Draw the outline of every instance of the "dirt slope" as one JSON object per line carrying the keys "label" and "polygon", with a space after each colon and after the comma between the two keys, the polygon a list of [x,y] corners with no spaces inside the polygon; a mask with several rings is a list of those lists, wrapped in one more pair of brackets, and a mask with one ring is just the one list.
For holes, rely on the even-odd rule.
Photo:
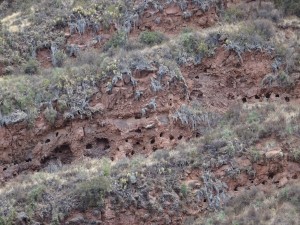
{"label": "dirt slope", "polygon": [[[188,1],[187,5],[180,1],[161,9],[154,4],[144,10],[137,23],[132,24],[128,34],[128,42],[139,42],[140,35],[145,31],[164,32],[167,41],[159,44],[126,51],[121,48],[105,48],[120,31],[120,24],[112,23],[105,33],[102,28],[95,33],[89,28],[85,34],[72,33],[65,27],[53,29],[64,34],[63,52],[70,46],[77,46],[83,54],[93,50],[102,51],[118,63],[123,64],[122,58],[132,57],[132,52],[142,51],[140,58],[156,55],[149,66],[121,71],[121,76],[103,76],[96,84],[88,100],[88,109],[92,112],[88,117],[79,110],[74,117],[68,119],[60,108],[59,97],[51,101],[51,106],[57,113],[53,123],[49,123],[45,115],[46,106],[41,104],[40,112],[30,125],[23,117],[24,112],[17,110],[12,115],[13,122],[0,127],[0,180],[3,185],[0,195],[0,209],[5,209],[0,216],[0,224],[10,220],[11,215],[18,213],[11,224],[148,224],[197,224],[197,218],[212,212],[221,210],[228,200],[253,187],[257,187],[264,192],[270,187],[276,190],[298,182],[300,177],[299,132],[299,85],[300,72],[298,63],[287,57],[289,48],[282,47],[285,54],[278,64],[279,53],[270,46],[259,46],[261,40],[278,47],[277,38],[285,34],[284,41],[296,39],[300,28],[286,29],[264,19],[255,22],[262,33],[253,35],[253,44],[245,36],[239,43],[233,30],[229,32],[226,20],[229,12],[238,17],[236,6],[244,2],[231,3],[232,11],[223,11],[227,7],[226,2],[214,1],[215,5],[204,10],[194,1]],[[174,55],[167,60],[156,57],[175,46],[175,41],[188,46],[184,63],[169,64],[164,68],[164,63],[174,60]],[[52,66],[50,46],[37,49],[36,59],[40,64],[43,72],[60,71]],[[197,36],[208,29],[217,38],[216,43],[204,45]],[[11,195],[15,195],[22,205],[30,205],[22,213],[19,208],[9,209]],[[69,56],[67,67],[74,64],[81,58],[74,53]],[[31,193],[29,199],[14,187],[19,183],[22,191]],[[195,46],[193,45],[194,37],[188,29],[197,29]],[[294,43],[292,56],[297,56],[298,47]],[[230,24],[231,28],[251,23]],[[0,63],[0,75],[4,75],[4,66]],[[251,28],[242,30],[251,37]],[[268,33],[276,34],[276,38],[266,37]],[[180,75],[173,73],[178,68]],[[101,41],[94,39],[102,35]],[[75,192],[82,189],[82,193]]]}

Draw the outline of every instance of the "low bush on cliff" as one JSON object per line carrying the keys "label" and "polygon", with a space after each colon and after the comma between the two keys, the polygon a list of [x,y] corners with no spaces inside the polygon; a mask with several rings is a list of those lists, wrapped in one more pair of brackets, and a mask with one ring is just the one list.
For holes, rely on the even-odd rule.
{"label": "low bush on cliff", "polygon": [[274,4],[271,3],[273,2],[261,2],[261,5],[259,2],[255,2],[251,3],[241,2],[240,4],[227,8],[223,14],[222,19],[227,22],[232,23],[237,23],[243,20],[244,20],[266,19],[275,22],[279,22],[282,17],[282,13],[277,9],[275,8]]}
{"label": "low bush on cliff", "polygon": [[140,42],[142,42],[144,44],[152,46],[153,45],[157,44],[161,44],[166,38],[162,33],[158,32],[149,31],[145,31],[141,33],[139,37]]}
{"label": "low bush on cliff", "polygon": [[196,225],[219,224],[294,224],[296,225],[300,218],[300,199],[299,192],[300,184],[296,182],[285,188],[277,191],[274,187],[267,190],[263,190],[259,188],[254,188],[251,190],[243,191],[229,200],[223,211],[211,214],[205,218],[201,218],[192,224]]}
{"label": "low bush on cliff", "polygon": [[300,17],[300,2],[297,0],[273,0],[273,3],[274,1],[276,7],[280,8],[284,13],[286,15],[295,15],[299,17]]}
{"label": "low bush on cliff", "polygon": [[[266,159],[265,152],[276,147],[284,135],[286,141],[291,140],[298,135],[298,124],[300,116],[290,118],[286,111],[294,110],[297,116],[298,109],[291,109],[283,105],[258,104],[248,108],[240,105],[234,107],[216,121],[206,120],[207,115],[202,113],[190,113],[191,109],[180,109],[178,119],[187,125],[199,120],[205,123],[209,122],[211,126],[201,137],[188,143],[182,143],[173,150],[157,150],[147,157],[139,155],[113,162],[108,159],[94,159],[84,158],[79,162],[69,165],[65,165],[54,171],[40,171],[30,175],[21,175],[14,181],[8,181],[6,185],[0,189],[0,215],[5,225],[9,221],[16,222],[21,213],[25,214],[32,221],[51,221],[59,224],[66,220],[74,210],[84,211],[91,209],[105,210],[107,203],[117,213],[125,209],[141,209],[153,216],[158,215],[162,211],[170,213],[176,211],[178,215],[201,206],[201,210],[215,211],[206,219],[200,219],[196,224],[216,223],[237,221],[241,223],[247,221],[250,217],[260,221],[270,221],[267,217],[268,213],[258,213],[258,209],[263,209],[270,206],[282,216],[286,206],[290,206],[298,213],[299,197],[295,191],[298,186],[290,186],[275,195],[253,190],[229,199],[228,187],[225,181],[232,180],[238,180],[241,175],[260,183],[264,182],[256,177],[257,170],[252,164],[257,164],[272,163]],[[291,141],[289,146],[285,150],[286,160],[298,163],[298,146]],[[229,166],[221,177],[213,173],[225,165]],[[250,165],[240,165],[238,158],[249,159]],[[258,135],[263,131],[268,142],[260,142]],[[252,200],[263,202],[259,206],[255,205]],[[189,174],[193,174],[193,181],[188,178]],[[272,129],[268,128],[270,123],[274,125]],[[264,202],[265,196],[271,200]],[[275,216],[276,220],[280,220],[280,216]],[[290,221],[288,217],[282,221]],[[281,116],[287,117],[282,121]],[[270,178],[267,182],[274,182]],[[196,124],[199,128],[203,125]],[[155,189],[155,199],[153,195]]]}

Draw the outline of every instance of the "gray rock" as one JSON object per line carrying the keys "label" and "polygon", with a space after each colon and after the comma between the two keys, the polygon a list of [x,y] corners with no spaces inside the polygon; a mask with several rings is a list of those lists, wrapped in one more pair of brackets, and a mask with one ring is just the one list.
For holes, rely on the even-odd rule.
{"label": "gray rock", "polygon": [[30,219],[25,212],[21,212],[17,214],[17,219],[18,223],[16,224],[24,225],[29,224],[30,220]]}

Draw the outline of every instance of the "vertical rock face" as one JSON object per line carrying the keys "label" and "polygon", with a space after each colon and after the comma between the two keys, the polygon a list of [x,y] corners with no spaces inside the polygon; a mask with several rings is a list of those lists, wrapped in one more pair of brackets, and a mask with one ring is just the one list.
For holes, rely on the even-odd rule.
{"label": "vertical rock face", "polygon": [[[263,53],[244,53],[244,62],[241,66],[236,54],[219,47],[214,57],[205,59],[200,66],[189,66],[181,68],[185,81],[169,84],[166,76],[162,81],[163,90],[155,92],[150,89],[151,79],[158,77],[156,70],[149,72],[142,71],[133,73],[133,77],[139,82],[139,89],[144,93],[139,100],[134,97],[135,87],[131,86],[125,79],[119,82],[111,93],[106,93],[106,85],[99,86],[99,91],[90,102],[91,108],[99,112],[89,119],[77,119],[64,122],[61,115],[55,126],[48,125],[42,116],[38,118],[33,128],[28,128],[24,121],[0,128],[0,161],[3,168],[1,172],[1,177],[8,178],[20,172],[25,168],[37,169],[48,165],[50,161],[57,160],[64,164],[84,156],[93,158],[108,157],[114,160],[129,157],[135,154],[149,154],[158,149],[174,147],[179,141],[188,140],[192,137],[199,136],[199,128],[197,132],[190,127],[182,125],[180,121],[175,121],[173,115],[181,106],[192,101],[201,102],[201,106],[210,111],[219,112],[223,111],[238,101],[244,102],[261,101],[265,98],[273,99],[272,92],[279,93],[286,90],[261,88],[262,78],[271,71],[271,57]],[[156,104],[155,108],[149,106],[152,101]],[[289,96],[293,96],[293,90],[289,90]],[[176,9],[170,9],[169,14]],[[146,108],[146,113],[141,112]]]}
{"label": "vertical rock face", "polygon": [[153,30],[157,30],[168,33],[177,33],[181,31],[183,27],[197,28],[202,27],[200,28],[210,27],[218,21],[218,16],[216,12],[216,7],[211,7],[206,11],[201,9],[196,5],[189,2],[184,6],[182,10],[179,5],[175,4],[171,4],[162,10],[159,10],[154,8],[150,8],[146,10],[141,19],[138,26],[139,30],[146,30],[144,29]]}

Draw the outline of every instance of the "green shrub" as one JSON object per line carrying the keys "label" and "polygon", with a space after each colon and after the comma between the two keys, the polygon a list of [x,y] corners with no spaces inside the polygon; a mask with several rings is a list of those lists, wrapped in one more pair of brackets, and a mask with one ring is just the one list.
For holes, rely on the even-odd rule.
{"label": "green shrub", "polygon": [[254,123],[247,125],[249,124],[241,125],[237,126],[235,130],[237,135],[242,142],[249,146],[258,141],[260,137],[260,133],[262,129],[260,125],[256,123]]}
{"label": "green shrub", "polygon": [[262,159],[262,155],[256,148],[252,148],[249,153],[250,153],[251,162],[256,163]]}
{"label": "green shrub", "polygon": [[261,4],[258,2],[255,3],[250,5],[248,3],[244,2],[241,4],[236,5],[238,6],[227,8],[225,12],[223,14],[223,20],[230,23],[241,22],[239,21],[246,20],[265,19],[270,20],[274,22],[278,22],[281,17],[281,13],[275,8],[273,3],[269,2],[261,2]]}
{"label": "green shrub", "polygon": [[298,149],[294,149],[293,151],[292,149],[291,155],[291,159],[292,161],[300,163],[300,150]]}
{"label": "green shrub", "polygon": [[275,6],[281,9],[285,15],[295,15],[299,17],[300,17],[300,1],[298,0],[273,0],[275,4]]}
{"label": "green shrub", "polygon": [[159,32],[145,31],[140,34],[139,39],[141,43],[152,46],[153,45],[160,44],[166,39],[164,35],[163,34]]}
{"label": "green shrub", "polygon": [[245,17],[245,12],[239,8],[237,7],[231,7],[227,9],[224,13],[223,18],[226,22],[230,22],[230,23],[239,21]]}
{"label": "green shrub", "polygon": [[55,109],[54,110],[52,106],[49,107],[48,106],[44,112],[44,115],[46,119],[50,124],[54,124],[57,117],[57,111]]}
{"label": "green shrub", "polygon": [[36,204],[37,202],[42,200],[42,196],[45,192],[45,186],[41,185],[42,186],[38,186],[32,189],[28,194],[27,201],[31,210],[34,210],[36,208]]}
{"label": "green shrub", "polygon": [[73,197],[78,200],[78,206],[80,210],[84,211],[91,207],[99,207],[99,208],[103,207],[103,199],[105,196],[110,187],[110,182],[108,178],[101,176],[88,181],[86,181],[78,185],[74,193]]}
{"label": "green shrub", "polygon": [[104,45],[104,50],[106,51],[110,49],[110,48],[114,48],[121,47],[125,45],[127,41],[127,36],[125,32],[119,32],[115,34],[114,34],[110,40]]}
{"label": "green shrub", "polygon": [[52,62],[53,66],[58,67],[62,67],[66,58],[66,57],[65,53],[61,50],[59,50],[53,54],[52,57]]}
{"label": "green shrub", "polygon": [[262,19],[258,19],[260,20],[254,20],[253,22],[254,28],[253,28],[255,32],[262,36],[265,40],[269,40],[272,36],[274,36],[275,31],[272,23],[268,20]]}
{"label": "green shrub", "polygon": [[180,38],[182,45],[187,53],[192,53],[196,52],[197,48],[198,48],[198,44],[199,38],[195,33],[183,33]]}
{"label": "green shrub", "polygon": [[300,198],[299,185],[296,184],[292,185],[283,189],[280,193],[279,196],[279,201],[280,203],[284,202],[288,202],[296,206],[296,210],[297,209],[299,213],[300,211]]}
{"label": "green shrub", "polygon": [[39,63],[38,61],[34,59],[29,59],[31,60],[28,60],[24,66],[24,72],[27,74],[36,74],[38,71],[39,67]]}
{"label": "green shrub", "polygon": [[183,197],[187,197],[188,193],[188,188],[186,184],[182,184],[181,187],[180,191]]}

